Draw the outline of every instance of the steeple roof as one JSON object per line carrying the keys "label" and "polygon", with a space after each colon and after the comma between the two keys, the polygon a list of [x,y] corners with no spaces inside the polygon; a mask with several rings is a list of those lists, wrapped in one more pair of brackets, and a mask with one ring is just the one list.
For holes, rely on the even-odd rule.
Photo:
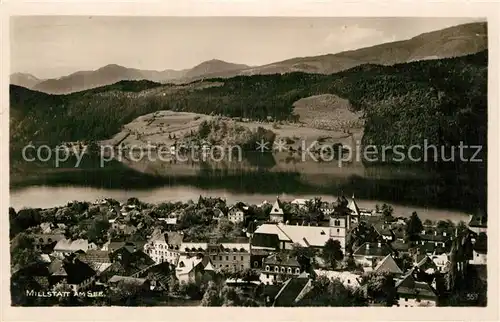
{"label": "steeple roof", "polygon": [[279,198],[277,198],[271,210],[270,214],[273,215],[282,215],[284,214],[282,206],[280,201]]}
{"label": "steeple roof", "polygon": [[352,211],[354,215],[359,216],[360,216],[360,211],[358,206],[355,200],[354,196],[353,194],[351,201],[348,206],[348,208]]}

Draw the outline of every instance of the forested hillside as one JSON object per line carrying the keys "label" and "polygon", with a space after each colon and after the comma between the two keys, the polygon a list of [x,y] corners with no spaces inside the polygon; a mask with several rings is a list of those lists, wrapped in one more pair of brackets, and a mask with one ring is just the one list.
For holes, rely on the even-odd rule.
{"label": "forested hillside", "polygon": [[18,147],[31,141],[42,141],[54,144],[63,141],[106,139],[118,132],[123,125],[143,114],[166,109],[249,118],[256,120],[263,120],[270,116],[278,120],[294,119],[293,103],[299,99],[313,95],[329,93],[348,99],[355,109],[364,111],[366,119],[364,143],[375,144],[421,144],[424,138],[433,143],[448,145],[463,141],[473,144],[485,143],[487,118],[487,51],[476,54],[457,58],[415,62],[390,66],[364,65],[332,75],[294,73],[279,75],[240,76],[228,79],[213,79],[214,86],[200,86],[199,81],[186,85],[162,85],[147,81],[123,81],[113,85],[67,95],[50,95],[11,85],[10,90],[11,114],[11,147]]}

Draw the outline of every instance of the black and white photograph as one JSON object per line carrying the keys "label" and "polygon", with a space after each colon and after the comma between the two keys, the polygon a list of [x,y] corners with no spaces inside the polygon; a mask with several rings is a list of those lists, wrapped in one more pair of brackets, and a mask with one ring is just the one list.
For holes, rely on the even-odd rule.
{"label": "black and white photograph", "polygon": [[10,273],[10,305],[14,307],[483,307],[497,304],[488,299],[488,233],[487,166],[488,146],[488,19],[475,17],[229,17],[204,17],[117,15],[22,15],[9,18],[10,71],[8,120]]}

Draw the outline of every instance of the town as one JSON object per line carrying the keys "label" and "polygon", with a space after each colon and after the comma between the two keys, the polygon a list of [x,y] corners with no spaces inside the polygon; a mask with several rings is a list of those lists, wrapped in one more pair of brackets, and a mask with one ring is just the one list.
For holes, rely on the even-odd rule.
{"label": "town", "polygon": [[11,296],[13,306],[109,306],[273,306],[277,307],[316,306],[394,306],[398,307],[433,306],[486,306],[487,223],[485,213],[471,214],[469,222],[419,220],[417,212],[398,217],[390,205],[384,204],[373,209],[360,209],[354,196],[347,198],[342,193],[331,203],[318,198],[286,201],[279,198],[256,206],[240,202],[229,205],[224,199],[200,196],[199,201],[151,204],[132,198],[122,203],[112,199],[103,199],[92,202],[70,202],[66,206],[47,209],[9,209],[11,244]]}

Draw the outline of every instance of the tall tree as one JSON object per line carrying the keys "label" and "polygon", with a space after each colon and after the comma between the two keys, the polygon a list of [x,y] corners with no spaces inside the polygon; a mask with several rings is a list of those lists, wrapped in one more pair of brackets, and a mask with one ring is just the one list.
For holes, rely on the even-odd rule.
{"label": "tall tree", "polygon": [[397,296],[394,279],[391,273],[385,272],[377,272],[371,271],[363,275],[360,283],[366,287],[367,296],[376,303],[384,304],[386,306],[391,306],[395,303]]}
{"label": "tall tree", "polygon": [[25,233],[19,233],[11,242],[11,248],[10,246],[11,254],[11,268],[13,272],[28,265],[35,263],[39,261],[39,253],[34,250],[34,240],[30,236]]}
{"label": "tall tree", "polygon": [[421,221],[416,212],[413,212],[408,221],[406,227],[406,232],[409,239],[413,241],[414,240],[418,239],[418,235],[422,232],[423,228],[423,225]]}
{"label": "tall tree", "polygon": [[381,208],[382,214],[385,220],[389,220],[392,219],[394,210],[392,206],[385,203],[384,203]]}
{"label": "tall tree", "polygon": [[221,306],[222,304],[222,300],[220,296],[220,290],[216,283],[215,284],[212,280],[208,285],[201,302],[201,306]]}
{"label": "tall tree", "polygon": [[315,257],[317,252],[315,249],[308,247],[302,247],[302,246],[298,244],[294,244],[293,243],[291,253],[290,251],[291,256],[296,257],[303,271],[309,271],[314,262]]}
{"label": "tall tree", "polygon": [[338,261],[341,261],[343,258],[343,254],[341,245],[339,241],[337,240],[329,239],[325,244],[321,253],[321,256],[323,259],[330,267],[335,268]]}

